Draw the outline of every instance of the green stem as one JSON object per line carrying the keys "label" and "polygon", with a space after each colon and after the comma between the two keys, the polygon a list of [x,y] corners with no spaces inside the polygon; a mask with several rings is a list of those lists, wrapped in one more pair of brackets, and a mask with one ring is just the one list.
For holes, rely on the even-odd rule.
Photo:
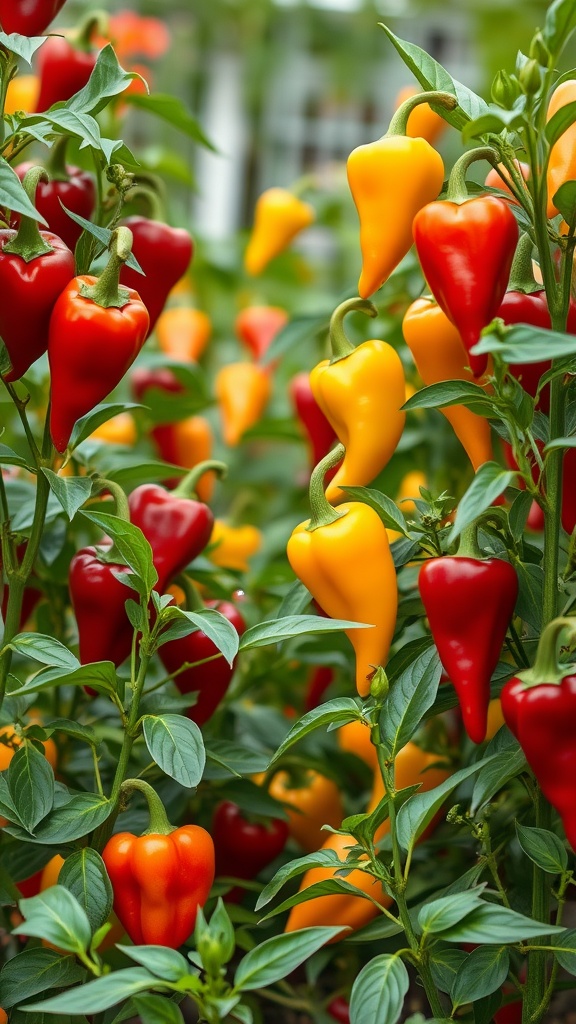
{"label": "green stem", "polygon": [[474,162],[480,160],[487,160],[495,167],[499,159],[497,152],[491,147],[478,147],[463,154],[455,163],[450,175],[446,197],[449,202],[460,203],[467,201],[470,197],[466,186],[466,173],[470,165]]}
{"label": "green stem", "polygon": [[407,125],[410,114],[419,104],[426,103],[443,108],[447,110],[454,110],[458,104],[457,98],[453,94],[443,91],[430,91],[416,94],[408,98],[395,112],[390,122],[389,128],[384,137],[385,138],[407,134]]}
{"label": "green stem", "polygon": [[371,301],[355,297],[340,304],[334,311],[330,319],[329,333],[332,356],[330,362],[331,364],[347,357],[356,349],[345,333],[343,323],[345,316],[350,312],[356,311],[364,313],[373,318],[378,315],[378,310]]}
{"label": "green stem", "polygon": [[324,488],[324,478],[327,471],[337,465],[346,453],[343,445],[338,444],[317,464],[312,473],[309,488],[309,497],[311,509],[311,517],[306,530],[312,532],[320,527],[326,526],[342,517],[345,513],[337,512],[325,497]]}
{"label": "green stem", "polygon": [[121,308],[130,302],[129,290],[119,285],[120,270],[130,256],[132,248],[133,236],[129,228],[121,226],[115,229],[110,240],[108,261],[101,275],[93,285],[82,284],[80,291],[82,297],[90,300],[103,308]]}
{"label": "green stem", "polygon": [[[22,215],[16,237],[3,247],[3,252],[19,256],[24,262],[29,263],[38,257],[54,252],[53,248],[41,234],[39,228],[38,223],[34,218]],[[36,166],[29,169],[24,178],[23,185],[29,199],[34,207],[37,186],[41,180],[46,182],[50,179],[44,167]]]}
{"label": "green stem", "polygon": [[196,498],[197,486],[202,477],[208,472],[215,472],[221,480],[225,478],[228,470],[227,466],[224,462],[217,460],[205,460],[194,466],[180,481],[175,489],[171,492],[173,496],[187,498]]}
{"label": "green stem", "polygon": [[541,286],[535,283],[532,267],[532,260],[534,248],[534,242],[527,232],[521,235],[512,264],[508,288],[509,291],[520,292],[527,294],[540,290]]}
{"label": "green stem", "polygon": [[148,783],[141,779],[128,779],[123,782],[120,790],[121,794],[126,794],[136,790],[144,794],[148,805],[150,824],[149,822],[149,829],[142,834],[159,834],[166,835],[174,831],[176,827],[169,822],[165,808],[159,796],[153,788]]}

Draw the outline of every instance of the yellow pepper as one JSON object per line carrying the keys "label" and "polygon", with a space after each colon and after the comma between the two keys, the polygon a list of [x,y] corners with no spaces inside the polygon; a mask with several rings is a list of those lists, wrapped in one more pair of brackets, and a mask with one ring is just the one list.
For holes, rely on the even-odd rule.
{"label": "yellow pepper", "polygon": [[239,362],[223,366],[215,376],[215,388],[222,424],[223,439],[228,446],[238,445],[246,431],[259,422],[270,398],[272,389],[269,369],[253,363]]}
{"label": "yellow pepper", "polygon": [[457,105],[455,97],[442,93],[421,93],[407,100],[394,115],[387,133],[377,141],[357,147],[348,157],[347,166],[348,182],[360,221],[360,245],[362,257],[362,268],[358,286],[359,295],[366,299],[381,287],[408,252],[413,243],[412,222],[420,209],[437,198],[442,188],[444,177],[444,166],[441,157],[424,138],[410,138],[406,136],[408,118],[414,107],[428,99],[449,107]]}
{"label": "yellow pepper", "polygon": [[[412,303],[405,315],[403,322],[403,333],[423,383],[428,386],[442,381],[455,380],[472,381],[472,373],[468,366],[468,357],[457,330],[444,313],[431,299],[421,298]],[[484,463],[493,459],[491,429],[488,420],[462,405],[443,406],[440,410],[449,422],[467,454],[475,471]]]}
{"label": "yellow pepper", "polygon": [[340,485],[364,485],[370,483],[384,468],[395,451],[405,423],[405,414],[401,410],[405,400],[405,379],[401,361],[395,349],[383,340],[375,339],[364,342],[355,348],[346,337],[343,328],[343,318],[349,311],[358,310],[372,316],[378,315],[375,307],[369,302],[355,298],[342,303],[335,311],[331,319],[330,334],[333,358],[319,363],[310,373],[310,383],[314,398],[346,450],[343,462],[328,486],[326,494],[329,501],[336,503],[347,498]]}
{"label": "yellow pepper", "polygon": [[400,484],[399,490],[395,500],[400,509],[404,515],[414,514],[417,509],[414,498],[418,499],[420,496],[420,487],[427,488],[427,481],[426,476],[421,470],[414,470],[406,473]]}
{"label": "yellow pepper", "polygon": [[208,315],[204,312],[193,307],[178,306],[166,309],[160,314],[156,324],[156,332],[160,349],[171,358],[185,362],[196,361],[200,358],[206,348],[212,332],[212,324]]}
{"label": "yellow pepper", "polygon": [[268,189],[261,194],[256,203],[254,221],[244,258],[245,269],[250,275],[255,276],[261,273],[272,259],[284,251],[289,245],[295,236],[314,221],[315,215],[313,208],[291,192],[283,188],[274,187]]}
{"label": "yellow pepper", "polygon": [[[412,109],[407,122],[406,135],[412,138],[422,138],[432,145],[448,127],[447,122],[431,108],[429,104],[422,102]],[[406,100],[418,94],[420,90],[416,86],[408,85],[401,89],[396,98],[395,109],[399,108]]]}
{"label": "yellow pepper", "polygon": [[135,422],[132,416],[129,412],[123,412],[111,418],[99,426],[90,436],[91,439],[100,440],[110,444],[117,444],[131,447],[137,442],[137,430]]}
{"label": "yellow pepper", "polygon": [[35,112],[40,90],[40,81],[37,76],[31,74],[27,75],[18,75],[9,82],[7,91],[4,114],[13,114],[19,111],[24,111],[28,113],[33,113]]}
{"label": "yellow pepper", "polygon": [[236,527],[228,525],[221,520],[216,518],[210,540],[211,549],[207,551],[207,556],[214,564],[225,568],[248,572],[250,567],[248,560],[262,547],[262,533],[255,526],[248,524]]}
{"label": "yellow pepper", "polygon": [[[547,214],[549,218],[557,215],[558,211],[553,202],[553,197],[565,182],[576,179],[576,123],[572,123],[554,144],[550,152],[547,173]],[[561,83],[554,91],[551,97],[547,111],[547,122],[566,104],[576,101],[576,80],[570,79]]]}
{"label": "yellow pepper", "polygon": [[314,470],[310,483],[311,519],[297,526],[288,541],[287,550],[288,559],[295,574],[304,584],[327,616],[367,624],[371,627],[346,630],[356,655],[356,685],[360,696],[367,696],[374,670],[386,660],[394,633],[398,599],[396,575],[386,530],[378,514],[368,505],[357,502],[347,503],[334,510],[323,495],[323,475],[342,455],[342,446],[338,445]]}
{"label": "yellow pepper", "polygon": [[269,793],[277,800],[291,806],[286,806],[290,834],[306,852],[312,852],[319,849],[327,837],[327,833],[321,829],[324,824],[338,829],[345,815],[339,788],[335,782],[319,772],[312,769],[302,772],[302,778],[293,778],[288,771],[279,771],[273,777],[268,788]]}

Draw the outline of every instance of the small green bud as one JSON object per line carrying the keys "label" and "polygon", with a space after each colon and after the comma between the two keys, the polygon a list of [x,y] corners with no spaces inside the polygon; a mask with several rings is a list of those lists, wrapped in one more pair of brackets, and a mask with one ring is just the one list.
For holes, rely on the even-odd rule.
{"label": "small green bud", "polygon": [[539,65],[545,67],[549,67],[551,54],[539,29],[535,34],[530,45],[529,56],[538,61]]}
{"label": "small green bud", "polygon": [[527,95],[535,95],[539,90],[541,86],[541,71],[539,63],[535,58],[530,58],[519,73],[519,81],[523,91]]}
{"label": "small green bud", "polygon": [[505,109],[511,109],[515,101],[521,93],[520,85],[515,77],[511,76],[504,70],[500,70],[496,75],[491,86],[491,96],[494,102]]}
{"label": "small green bud", "polygon": [[373,676],[370,687],[370,695],[377,700],[384,700],[388,693],[389,689],[389,683],[387,675],[382,667],[378,667]]}

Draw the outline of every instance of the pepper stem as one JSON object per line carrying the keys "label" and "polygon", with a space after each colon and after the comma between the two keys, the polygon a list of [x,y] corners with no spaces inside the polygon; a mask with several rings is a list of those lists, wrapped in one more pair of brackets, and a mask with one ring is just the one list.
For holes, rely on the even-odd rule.
{"label": "pepper stem", "polygon": [[62,136],[52,147],[48,161],[47,166],[52,181],[67,181],[69,176],[66,169],[65,155],[69,140],[69,136]]}
{"label": "pepper stem", "polygon": [[533,241],[528,233],[523,233],[520,238],[512,264],[508,288],[509,291],[520,292],[524,294],[529,294],[541,290],[542,286],[535,283],[532,267],[532,259],[534,248]]}
{"label": "pepper stem", "polygon": [[142,835],[158,834],[167,835],[176,830],[176,826],[172,826],[169,821],[163,804],[160,798],[154,789],[146,781],[139,779],[128,779],[123,782],[120,788],[121,795],[132,793],[132,791],[136,790],[144,794],[148,805],[149,815],[149,827]]}
{"label": "pepper stem", "polygon": [[337,465],[346,453],[343,444],[338,444],[315,467],[311,476],[309,488],[309,497],[311,508],[311,517],[306,530],[311,532],[320,527],[326,526],[345,515],[345,512],[337,512],[327,499],[324,492],[324,478],[327,471]]}
{"label": "pepper stem", "polygon": [[128,203],[138,199],[144,199],[146,206],[146,213],[148,218],[153,220],[162,221],[166,220],[165,200],[160,193],[160,185],[156,183],[156,179],[151,176],[146,183],[139,174],[137,181],[125,192],[125,199]]}
{"label": "pepper stem", "polygon": [[94,285],[83,284],[80,289],[80,295],[85,298],[104,308],[116,307],[121,308],[130,302],[129,290],[119,285],[119,280],[121,268],[128,259],[131,253],[133,238],[132,232],[125,226],[120,226],[113,231],[109,245],[110,255],[106,266]]}
{"label": "pepper stem", "polygon": [[478,523],[475,521],[466,527],[462,532],[459,545],[456,554],[457,557],[467,557],[482,560],[484,556],[478,542]]}
{"label": "pepper stem", "polygon": [[343,320],[348,313],[354,311],[362,312],[373,318],[378,315],[378,311],[372,302],[355,296],[343,302],[336,308],[331,317],[329,329],[330,344],[332,353],[331,364],[350,355],[356,348],[348,338],[344,330]]}
{"label": "pepper stem", "polygon": [[131,521],[128,499],[125,493],[118,483],[105,478],[97,478],[93,485],[95,493],[99,493],[102,491],[109,491],[114,501],[116,517],[121,519],[126,522]]}
{"label": "pepper stem", "polygon": [[[39,256],[54,252],[53,248],[41,234],[37,221],[22,214],[17,234],[13,240],[4,246],[3,252],[18,255],[27,264]],[[37,186],[40,180],[47,182],[49,177],[44,167],[37,166],[31,168],[27,171],[23,181],[24,188],[30,201],[34,207]]]}
{"label": "pepper stem", "polygon": [[211,471],[216,473],[220,479],[225,478],[228,468],[226,464],[221,461],[215,460],[206,460],[199,463],[190,470],[188,474],[183,477],[175,489],[171,492],[173,496],[185,498],[195,498],[198,483],[204,474]]}
{"label": "pepper stem", "polygon": [[479,160],[487,160],[495,167],[498,162],[498,155],[492,147],[478,147],[464,153],[454,164],[448,183],[446,200],[459,204],[466,201],[470,198],[466,186],[466,172],[472,163]]}
{"label": "pepper stem", "polygon": [[561,633],[566,629],[570,630],[571,636],[576,636],[576,617],[559,617],[549,622],[543,630],[539,643],[534,664],[531,668],[517,673],[517,678],[521,679],[526,689],[543,684],[550,684],[559,685],[566,676],[573,674],[574,666],[569,664],[561,665],[558,659],[558,646]]}
{"label": "pepper stem", "polygon": [[81,22],[74,38],[74,45],[78,49],[88,53],[91,49],[92,39],[97,32],[99,36],[107,36],[109,31],[109,18],[106,12],[102,10],[98,10],[88,14]]}
{"label": "pepper stem", "polygon": [[447,110],[453,110],[458,104],[458,100],[454,95],[444,91],[431,91],[419,93],[410,97],[400,105],[393,115],[388,129],[383,138],[393,136],[406,135],[408,118],[415,107],[423,103],[440,106]]}

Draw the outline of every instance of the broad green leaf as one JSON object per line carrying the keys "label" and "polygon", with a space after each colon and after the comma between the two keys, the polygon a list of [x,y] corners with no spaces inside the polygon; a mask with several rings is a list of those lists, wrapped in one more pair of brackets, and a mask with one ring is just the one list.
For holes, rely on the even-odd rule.
{"label": "broad green leaf", "polygon": [[95,794],[81,793],[74,796],[66,803],[53,809],[49,817],[37,826],[33,837],[15,825],[6,826],[5,831],[16,838],[37,843],[51,845],[71,842],[86,835],[108,818],[112,811],[113,807],[109,800]]}
{"label": "broad green leaf", "polygon": [[159,945],[140,945],[128,946],[119,944],[117,948],[127,956],[162,980],[175,982],[189,974],[189,966],[186,960],[178,951]]}
{"label": "broad green leaf", "polygon": [[263,621],[247,630],[240,639],[239,649],[243,650],[266,646],[303,635],[310,635],[333,632],[337,632],[354,628],[372,628],[371,624],[359,623],[346,620],[332,619],[317,615],[294,615],[272,620]]}
{"label": "broad green leaf", "polygon": [[161,716],[146,715],[143,720],[143,733],[150,755],[163,771],[186,788],[193,788],[199,785],[204,770],[206,758],[201,731],[196,723],[181,715],[168,714]]}
{"label": "broad green leaf", "polygon": [[457,510],[454,525],[450,533],[449,542],[455,541],[466,527],[471,523],[499,497],[514,480],[516,476],[515,472],[503,469],[498,463],[490,461],[481,465],[467,490],[461,499]]}
{"label": "broad green leaf", "polygon": [[270,882],[265,886],[257,900],[255,908],[257,912],[269,903],[284,885],[288,881],[314,867],[341,868],[342,862],[334,850],[319,850],[314,853],[292,860],[278,870]]}
{"label": "broad green leaf", "polygon": [[89,477],[62,477],[46,467],[42,467],[42,471],[47,478],[51,489],[62,506],[71,522],[76,513],[91,495],[93,483]]}
{"label": "broad green leaf", "polygon": [[96,746],[98,742],[98,738],[93,727],[68,719],[53,719],[47,723],[43,723],[43,729],[49,736],[56,732],[62,733],[92,746]]}
{"label": "broad green leaf", "polygon": [[142,967],[136,967],[115,971],[72,990],[26,1006],[26,1011],[38,1011],[49,1014],[76,1013],[96,1014],[114,1006],[133,995],[154,988],[161,987],[159,980]]}
{"label": "broad green leaf", "polygon": [[136,403],[104,403],[96,406],[89,413],[77,420],[74,426],[68,447],[72,452],[80,443],[86,439],[101,425],[113,417],[124,411],[128,411],[142,407]]}
{"label": "broad green leaf", "polygon": [[407,411],[426,408],[442,408],[454,405],[466,405],[481,415],[488,416],[494,415],[494,410],[484,389],[474,383],[462,380],[439,382],[420,389],[402,407]]}
{"label": "broad green leaf", "polygon": [[85,912],[93,934],[106,922],[112,909],[113,897],[112,887],[103,861],[98,852],[88,846],[76,851],[66,858],[58,876],[58,884],[64,886],[76,899]]}
{"label": "broad green leaf", "polygon": [[184,1024],[184,1019],[181,1011],[171,998],[153,994],[135,995],[131,1001],[138,1013],[141,1024]]}
{"label": "broad green leaf", "polygon": [[545,829],[525,826],[516,821],[516,827],[517,837],[521,847],[526,855],[540,868],[547,873],[554,875],[563,873],[567,869],[568,861],[568,855],[564,844],[555,834]]}
{"label": "broad green leaf", "polygon": [[565,929],[536,921],[521,914],[502,906],[487,903],[474,910],[464,919],[442,932],[441,936],[444,941],[457,942],[468,942],[478,944],[508,944],[549,935],[558,935]]}
{"label": "broad green leaf", "polygon": [[27,466],[26,459],[19,455],[6,445],[0,443],[0,464],[9,464],[23,466]]}
{"label": "broad green leaf", "polygon": [[576,975],[576,929],[567,929],[561,936],[557,937],[555,942],[551,943],[554,945],[554,954],[559,963],[562,968],[572,975]]}
{"label": "broad green leaf", "polygon": [[215,739],[211,738],[206,749],[207,764],[203,775],[204,779],[227,779],[231,776],[244,776],[266,771],[269,764],[269,757],[257,751],[250,750],[243,745],[224,740]]}
{"label": "broad green leaf", "polygon": [[397,955],[380,954],[363,967],[353,983],[350,1002],[350,1024],[365,1024],[368,1020],[379,1024],[396,1024],[404,1007],[404,1001],[410,982],[407,970],[402,961]]}
{"label": "broad green leaf", "polygon": [[61,949],[71,952],[83,952],[89,947],[91,936],[90,924],[83,909],[73,895],[61,885],[56,885],[29,899],[22,899],[19,904],[19,909],[25,920],[14,930],[14,934],[21,934],[45,939]]}
{"label": "broad green leaf", "polygon": [[350,500],[362,502],[368,505],[376,511],[382,520],[386,528],[399,532],[408,537],[409,531],[405,518],[396,504],[388,496],[372,488],[344,486],[343,489]]}
{"label": "broad green leaf", "polygon": [[36,826],[52,809],[54,798],[54,773],[45,756],[36,749],[33,744],[28,742],[22,744],[12,757],[7,774],[8,789],[12,801],[18,812],[22,824],[32,834]]}
{"label": "broad green leaf", "polygon": [[[572,226],[576,216],[576,181],[572,180],[564,183],[552,198],[553,198],[554,205],[568,225]],[[576,110],[576,102],[570,105]],[[561,108],[562,111],[567,108]]]}
{"label": "broad green leaf", "polygon": [[483,998],[500,989],[507,977],[510,963],[510,956],[507,948],[487,945],[474,950],[470,954],[462,964],[455,978],[450,995],[453,1003],[453,1010],[457,1007],[476,1002]]}
{"label": "broad green leaf", "polygon": [[234,987],[239,991],[250,991],[268,986],[284,978],[310,957],[319,949],[343,930],[338,927],[314,927],[302,929],[297,932],[278,935],[266,940],[247,953],[238,965],[234,979]]}
{"label": "broad green leaf", "polygon": [[46,227],[48,226],[46,220],[40,215],[31,202],[18,176],[6,160],[2,159],[0,163],[0,207],[6,207],[13,212],[29,217]]}
{"label": "broad green leaf", "polygon": [[134,72],[125,72],[119,64],[112,45],[108,44],[99,53],[95,66],[85,87],[71,97],[66,103],[68,110],[79,114],[86,113],[95,115],[104,107],[111,98],[125,91],[132,80],[141,76]]}
{"label": "broad green leaf", "polygon": [[132,571],[142,583],[145,591],[149,595],[158,578],[153,562],[152,549],[148,541],[140,529],[131,523],[111,514],[90,512],[83,511],[83,515],[92,522],[101,527],[105,534],[111,537],[121,556]]}
{"label": "broad green leaf", "polygon": [[431,951],[430,968],[434,982],[438,989],[446,994],[450,992],[457,973],[461,965],[467,956],[464,950],[459,949],[437,943]]}
{"label": "broad green leaf", "polygon": [[481,340],[471,349],[472,354],[494,353],[509,364],[542,362],[542,354],[546,353],[546,358],[553,359],[572,356],[576,353],[576,336],[527,325],[518,324],[488,333],[483,333]]}
{"label": "broad green leaf", "polygon": [[471,812],[474,814],[504,788],[511,779],[517,776],[527,768],[525,756],[520,746],[515,741],[513,748],[508,748],[498,753],[491,759],[490,763],[484,766],[477,776],[472,794],[471,805]]}
{"label": "broad green leaf", "polygon": [[79,666],[67,671],[61,667],[47,668],[29,677],[23,685],[17,689],[10,691],[12,696],[36,692],[56,686],[64,682],[68,685],[90,686],[99,693],[106,694],[117,691],[117,683],[116,670],[113,662],[98,662]]}
{"label": "broad green leaf", "polygon": [[23,656],[43,664],[60,668],[65,670],[72,671],[80,667],[80,663],[68,648],[51,636],[37,633],[20,633],[13,638],[10,644],[10,648]]}
{"label": "broad green leaf", "polygon": [[32,65],[32,59],[34,55],[38,50],[46,41],[46,35],[32,36],[27,36],[16,33],[8,34],[0,31],[0,44],[24,60],[28,65]]}
{"label": "broad green leaf", "polygon": [[546,43],[554,56],[558,54],[571,33],[576,26],[576,0],[553,0],[547,10],[542,34]]}
{"label": "broad green leaf", "polygon": [[[378,906],[378,897],[381,897],[382,892],[380,884],[374,878],[375,896],[349,882],[344,877],[336,876],[313,884],[299,891],[291,897],[285,900],[261,919],[264,921],[290,910],[295,906],[309,901],[318,897],[331,895],[344,896],[368,900]],[[359,861],[347,863],[341,862],[339,870],[351,871],[356,868],[363,870],[366,862]],[[346,937],[347,925],[342,925],[339,929],[342,933],[342,938]],[[351,836],[351,847],[355,842]]]}
{"label": "broad green leaf", "polygon": [[196,119],[181,100],[175,96],[164,94],[153,94],[149,95],[133,92],[124,97],[124,102],[150,113],[169,123],[194,141],[215,152],[217,150],[207,137]]}
{"label": "broad green leaf", "polygon": [[424,904],[418,915],[418,923],[423,932],[435,934],[441,933],[461,920],[469,914],[471,910],[478,906],[481,901],[485,886],[481,885],[474,889],[456,894],[451,894]]}
{"label": "broad green leaf", "polygon": [[[101,253],[109,248],[113,232],[109,229],[93,223],[65,206],[60,199],[60,204],[65,213],[86,232],[101,243]],[[96,410],[104,410],[110,407],[103,405],[99,405],[75,424],[74,430],[69,445],[70,449],[80,443],[76,438],[76,432],[79,424],[88,419],[92,422]],[[132,251],[126,261],[126,265],[144,276],[144,271]],[[124,409],[138,407],[131,403],[120,408]]]}
{"label": "broad green leaf", "polygon": [[380,715],[380,736],[387,758],[393,759],[411,738],[435,700],[442,671],[442,666],[435,647],[429,647],[419,655],[391,685]]}
{"label": "broad green leaf", "polygon": [[83,982],[86,976],[86,970],[78,964],[73,956],[63,956],[54,950],[41,948],[28,948],[10,959],[4,966],[0,978],[0,995],[1,1005],[7,1009],[49,989],[63,988]]}
{"label": "broad green leaf", "polygon": [[214,608],[206,608],[200,611],[185,611],[181,609],[171,609],[175,614],[170,623],[169,636],[160,635],[158,646],[167,641],[176,639],[187,635],[197,629],[202,631],[212,642],[231,667],[238,650],[239,644],[239,635],[230,621]]}
{"label": "broad green leaf", "polygon": [[342,725],[348,722],[362,719],[358,704],[355,699],[343,697],[328,701],[302,716],[292,728],[276,752],[269,764],[275,763],[292,745],[317,728]]}

